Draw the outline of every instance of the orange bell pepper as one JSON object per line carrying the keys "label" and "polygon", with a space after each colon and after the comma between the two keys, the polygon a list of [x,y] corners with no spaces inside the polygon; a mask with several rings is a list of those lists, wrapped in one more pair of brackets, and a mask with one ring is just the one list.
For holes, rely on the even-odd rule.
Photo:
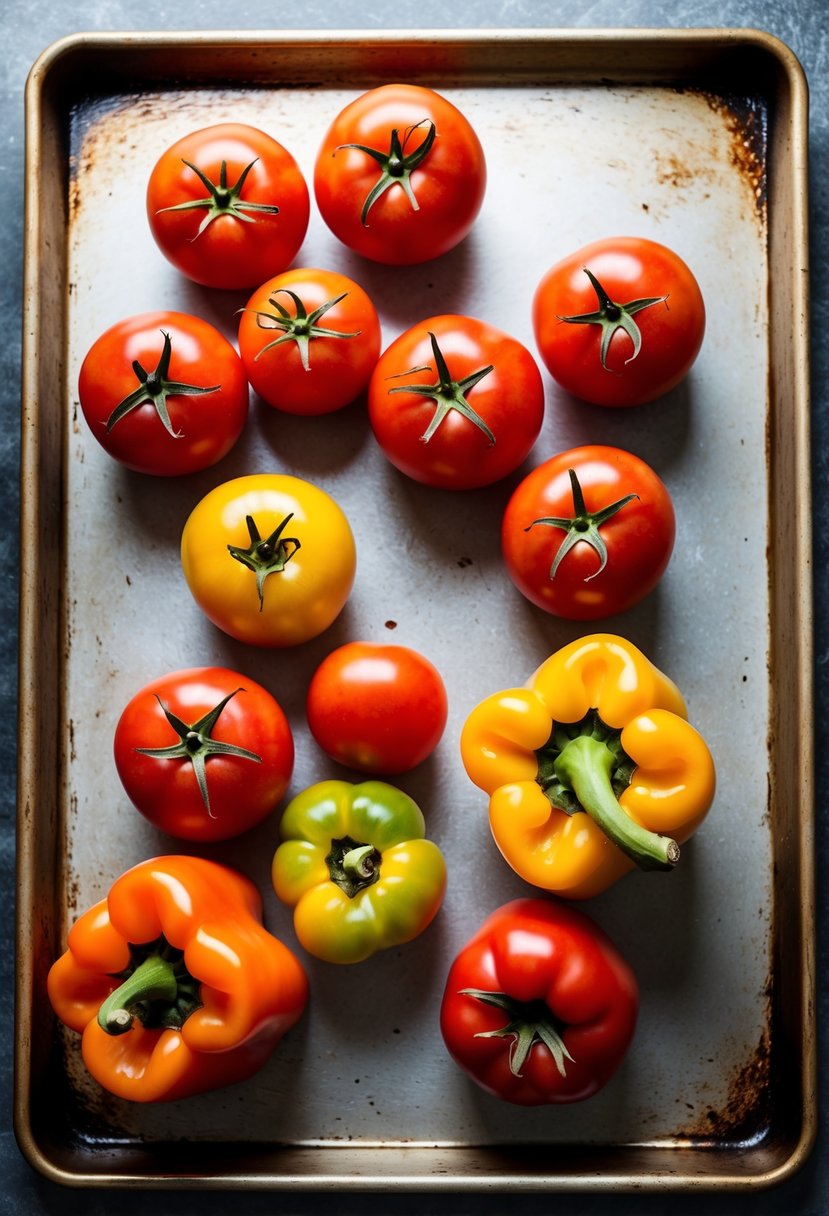
{"label": "orange bell pepper", "polygon": [[715,788],[715,768],[705,741],[687,721],[687,711],[679,690],[632,643],[611,634],[593,634],[569,644],[546,660],[523,688],[496,692],[472,711],[461,733],[461,756],[470,779],[490,796],[489,811],[492,834],[505,859],[520,876],[536,886],[576,900],[597,895],[633,868],[670,870],[677,863],[680,845],[699,826],[712,804]]}
{"label": "orange bell pepper", "polygon": [[117,879],[106,898],[84,913],[69,932],[67,951],[52,965],[47,982],[48,995],[59,1019],[82,1035],[82,1057],[94,1080],[117,1096],[143,1103],[176,1099],[245,1079],[262,1066],[286,1031],[299,1019],[307,1000],[309,984],[297,958],[262,926],[260,892],[246,877],[220,864],[190,856],[162,856],[142,862]]}

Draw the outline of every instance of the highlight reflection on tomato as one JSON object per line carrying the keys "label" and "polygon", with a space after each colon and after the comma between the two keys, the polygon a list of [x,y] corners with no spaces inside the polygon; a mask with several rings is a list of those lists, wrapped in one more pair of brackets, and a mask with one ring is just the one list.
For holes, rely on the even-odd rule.
{"label": "highlight reflection on tomato", "polygon": [[446,690],[438,669],[424,656],[405,646],[352,641],[327,655],[312,677],[307,696],[308,724],[317,742],[332,759],[359,771],[376,774],[399,774],[417,766],[433,752],[444,732],[448,710]]}

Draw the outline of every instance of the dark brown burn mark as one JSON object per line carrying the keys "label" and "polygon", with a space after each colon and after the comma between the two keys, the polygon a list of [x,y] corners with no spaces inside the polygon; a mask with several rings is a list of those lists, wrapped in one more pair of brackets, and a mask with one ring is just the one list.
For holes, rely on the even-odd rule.
{"label": "dark brown burn mark", "polygon": [[709,1107],[703,1111],[695,1124],[680,1131],[678,1137],[698,1142],[708,1142],[723,1147],[749,1142],[755,1142],[767,1133],[771,1125],[771,1056],[767,1032],[764,1031],[752,1056],[734,1072],[724,1105],[720,1110]]}
{"label": "dark brown burn mark", "polygon": [[765,104],[757,98],[725,96],[703,93],[705,99],[712,110],[723,118],[727,130],[731,137],[731,162],[750,188],[759,214],[765,218],[767,203],[768,114]]}
{"label": "dark brown burn mark", "polygon": [[385,627],[390,630],[393,630],[397,628],[397,622],[390,619],[385,622]]}

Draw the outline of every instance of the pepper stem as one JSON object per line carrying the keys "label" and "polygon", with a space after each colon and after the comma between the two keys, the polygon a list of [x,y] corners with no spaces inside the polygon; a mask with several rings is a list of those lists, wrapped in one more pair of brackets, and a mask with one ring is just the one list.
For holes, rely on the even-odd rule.
{"label": "pepper stem", "polygon": [[614,794],[610,779],[617,760],[605,743],[588,735],[579,735],[567,742],[555,760],[554,768],[557,779],[575,794],[581,807],[598,825],[611,842],[643,870],[671,870],[679,859],[680,849],[674,839],[646,830],[627,815]]}
{"label": "pepper stem", "polygon": [[337,839],[332,839],[330,852],[325,859],[331,880],[351,899],[361,891],[379,880],[382,854],[375,846],[369,843],[355,841],[352,837],[347,836]]}
{"label": "pepper stem", "polygon": [[176,999],[178,987],[173,961],[156,953],[146,958],[102,1004],[97,1015],[98,1024],[110,1035],[121,1035],[130,1029],[136,1016],[142,1021],[140,1011],[135,1007],[151,1001],[160,1001],[171,1005]]}

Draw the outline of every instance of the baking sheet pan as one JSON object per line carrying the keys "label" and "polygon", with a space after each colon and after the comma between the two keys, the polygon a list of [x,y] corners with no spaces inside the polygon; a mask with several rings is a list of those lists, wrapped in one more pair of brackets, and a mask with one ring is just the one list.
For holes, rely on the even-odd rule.
{"label": "baking sheet pan", "polygon": [[[768,1185],[800,1166],[814,1138],[809,470],[806,323],[806,95],[800,67],[777,41],[750,31],[492,33],[76,36],[48,50],[31,73],[28,95],[23,437],[17,1135],[24,1153],[40,1171],[64,1183],[335,1188],[519,1186],[529,1189]],[[528,467],[578,442],[603,441],[638,452],[663,476],[678,506],[677,548],[664,582],[642,605],[603,625],[629,637],[678,682],[719,766],[717,803],[670,880],[636,874],[585,907],[629,957],[642,985],[642,1012],[631,1055],[606,1091],[578,1107],[521,1111],[479,1094],[445,1056],[436,1016],[448,963],[490,909],[530,890],[503,864],[489,837],[484,799],[462,774],[456,741],[467,712],[489,692],[523,681],[549,652],[591,628],[550,619],[523,602],[500,566],[497,525],[517,475],[483,492],[434,492],[399,477],[376,448],[360,404],[325,419],[290,419],[253,400],[250,425],[235,451],[213,470],[170,484],[128,473],[105,457],[78,416],[76,368],[94,337],[119,317],[161,306],[199,313],[231,336],[246,293],[210,292],[183,281],[153,247],[142,209],[147,172],[161,151],[186,130],[231,118],[263,126],[290,148],[307,174],[329,119],[359,91],[394,78],[432,85],[456,102],[480,133],[490,167],[487,200],[471,237],[441,261],[396,272],[364,262],[339,247],[315,212],[297,264],[335,266],[364,284],[381,311],[384,345],[416,319],[453,310],[499,323],[534,350],[528,305],[540,274],[559,257],[602,234],[644,234],[674,247],[694,268],[708,305],[707,341],[689,379],[661,402],[632,411],[606,411],[567,399],[546,376],[547,419]],[[123,704],[149,678],[180,667],[220,661],[267,684],[290,714],[298,749],[292,792],[336,771],[309,738],[302,713],[306,683],[322,655],[353,636],[412,645],[436,661],[450,690],[450,723],[435,758],[399,782],[420,802],[450,869],[442,914],[417,942],[347,970],[307,961],[313,997],[306,1016],[254,1081],[189,1102],[143,1110],[103,1095],[85,1075],[73,1036],[57,1032],[44,998],[44,976],[73,920],[131,863],[181,845],[154,832],[128,805],[111,762],[111,733]],[[178,537],[189,510],[215,483],[254,470],[294,472],[326,487],[347,510],[358,540],[358,580],[344,615],[322,638],[290,652],[261,652],[226,639],[200,617],[179,575]],[[268,875],[278,816],[245,837],[214,852],[248,872],[263,889],[268,927],[294,945],[289,914],[271,893]]]}

